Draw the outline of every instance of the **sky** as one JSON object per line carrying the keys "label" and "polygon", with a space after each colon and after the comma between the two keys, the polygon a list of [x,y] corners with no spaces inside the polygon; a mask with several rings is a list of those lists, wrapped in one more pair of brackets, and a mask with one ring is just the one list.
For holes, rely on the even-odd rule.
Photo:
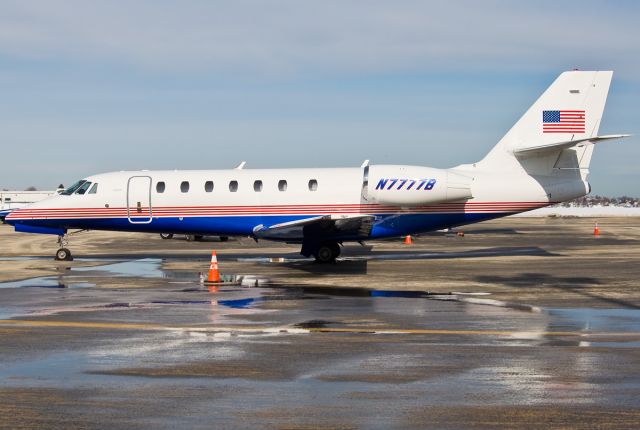
{"label": "sky", "polygon": [[592,194],[640,197],[640,42],[640,1],[378,1],[374,0],[272,1],[85,1],[0,1],[0,189],[54,189],[60,182],[66,185],[91,174],[115,170],[232,168],[244,160],[250,168],[359,166],[366,158],[373,163],[412,164],[443,168],[480,160],[561,72],[567,70],[615,70],[600,134],[631,133],[633,138],[598,144],[591,165]]}

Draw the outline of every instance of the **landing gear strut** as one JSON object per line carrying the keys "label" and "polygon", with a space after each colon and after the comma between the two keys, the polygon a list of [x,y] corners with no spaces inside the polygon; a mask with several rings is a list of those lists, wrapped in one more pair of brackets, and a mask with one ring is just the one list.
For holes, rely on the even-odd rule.
{"label": "landing gear strut", "polygon": [[316,244],[303,244],[301,252],[303,255],[308,256],[313,255],[316,261],[316,262],[324,264],[327,263],[335,262],[336,258],[340,255],[340,247],[338,243],[329,241]]}
{"label": "landing gear strut", "polygon": [[65,234],[58,236],[58,241],[59,249],[56,251],[55,258],[56,261],[72,261],[73,259],[72,255],[70,251],[66,246],[68,245],[68,241]]}

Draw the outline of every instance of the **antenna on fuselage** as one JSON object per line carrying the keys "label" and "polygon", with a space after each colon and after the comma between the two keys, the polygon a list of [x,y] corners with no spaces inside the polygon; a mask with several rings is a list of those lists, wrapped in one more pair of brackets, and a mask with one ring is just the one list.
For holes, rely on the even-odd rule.
{"label": "antenna on fuselage", "polygon": [[364,160],[364,161],[361,165],[360,167],[363,168],[368,166],[369,164],[369,160],[367,159],[368,160]]}
{"label": "antenna on fuselage", "polygon": [[246,164],[246,161],[243,161],[234,169],[238,170],[242,170]]}

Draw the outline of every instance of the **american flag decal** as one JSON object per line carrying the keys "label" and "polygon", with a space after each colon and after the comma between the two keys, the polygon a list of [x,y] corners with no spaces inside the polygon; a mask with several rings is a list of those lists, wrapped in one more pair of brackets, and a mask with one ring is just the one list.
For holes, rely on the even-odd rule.
{"label": "american flag decal", "polygon": [[545,110],[542,115],[543,129],[543,133],[585,133],[585,110]]}

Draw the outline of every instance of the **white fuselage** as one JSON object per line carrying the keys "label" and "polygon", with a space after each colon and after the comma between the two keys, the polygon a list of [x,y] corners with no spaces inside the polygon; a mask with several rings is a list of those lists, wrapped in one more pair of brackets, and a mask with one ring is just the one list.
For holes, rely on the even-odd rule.
{"label": "white fuselage", "polygon": [[[555,195],[550,194],[541,181],[527,175],[514,173],[508,177],[480,171],[471,164],[451,169],[437,169],[415,166],[374,165],[359,168],[266,169],[182,171],[141,171],[115,172],[91,176],[85,179],[85,190],[49,198],[13,214],[7,219],[17,225],[21,223],[67,229],[92,229],[230,235],[251,235],[257,226],[269,226],[316,216],[356,216],[365,214],[374,216],[374,223],[366,235],[347,234],[343,240],[358,240],[407,234],[432,230],[503,216],[544,206],[559,201],[585,194],[583,181],[571,181]],[[300,241],[304,238],[287,237],[287,240]]]}

